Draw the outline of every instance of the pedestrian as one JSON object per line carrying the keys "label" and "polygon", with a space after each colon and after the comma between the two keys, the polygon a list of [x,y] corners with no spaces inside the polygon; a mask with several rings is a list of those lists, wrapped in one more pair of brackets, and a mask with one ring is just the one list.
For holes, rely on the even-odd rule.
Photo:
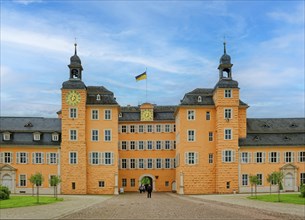
{"label": "pedestrian", "polygon": [[146,191],[147,189],[147,198],[151,198],[151,196],[152,188],[150,184],[148,185]]}

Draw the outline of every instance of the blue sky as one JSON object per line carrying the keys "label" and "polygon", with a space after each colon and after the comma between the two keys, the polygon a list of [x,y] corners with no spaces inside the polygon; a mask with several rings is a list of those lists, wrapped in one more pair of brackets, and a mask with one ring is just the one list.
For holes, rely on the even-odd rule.
{"label": "blue sky", "polygon": [[147,101],[159,105],[177,105],[186,93],[196,88],[213,88],[218,80],[218,71],[219,59],[223,53],[223,40],[226,35],[227,50],[233,64],[233,78],[239,82],[241,99],[249,105],[248,114],[249,118],[304,117],[304,6],[304,1],[79,1],[69,1],[18,0],[14,1],[1,1],[1,116],[30,116],[57,117],[56,112],[61,109],[61,86],[69,77],[68,65],[74,52],[74,40],[76,36],[78,45],[78,54],[82,61],[83,69],[83,80],[87,86],[104,86],[114,93],[120,105],[137,105],[146,101],[145,95],[146,81],[136,82],[134,77],[147,69],[148,77],[147,83],[148,93]]}

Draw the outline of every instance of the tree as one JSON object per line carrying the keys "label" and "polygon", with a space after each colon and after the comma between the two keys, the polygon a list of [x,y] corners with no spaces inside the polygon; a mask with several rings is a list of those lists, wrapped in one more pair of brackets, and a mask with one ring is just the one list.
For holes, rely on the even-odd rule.
{"label": "tree", "polygon": [[33,188],[34,186],[35,184],[37,188],[37,203],[39,203],[39,186],[41,186],[44,180],[43,175],[39,172],[38,171],[35,175],[31,175],[30,179],[29,179],[32,184],[33,184]]}
{"label": "tree", "polygon": [[255,196],[257,199],[257,189],[258,179],[257,175],[250,175],[249,180],[250,180],[251,188],[251,196],[253,196],[253,184],[255,187]]}
{"label": "tree", "polygon": [[32,185],[32,196],[34,196],[34,192],[35,180],[35,175],[32,174],[30,178],[29,179],[29,180]]}
{"label": "tree", "polygon": [[273,177],[274,179],[273,174],[273,173],[269,174],[267,176],[267,181],[270,185],[270,196],[271,194],[271,187],[273,183]]}
{"label": "tree", "polygon": [[51,176],[50,181],[49,181],[51,186],[55,187],[54,188],[54,196],[57,200],[57,187],[61,181],[60,177],[58,176]]}
{"label": "tree", "polygon": [[274,183],[278,185],[278,202],[280,202],[280,191],[282,188],[282,183],[284,176],[283,172],[281,171],[277,172],[273,172],[272,174],[274,175]]}

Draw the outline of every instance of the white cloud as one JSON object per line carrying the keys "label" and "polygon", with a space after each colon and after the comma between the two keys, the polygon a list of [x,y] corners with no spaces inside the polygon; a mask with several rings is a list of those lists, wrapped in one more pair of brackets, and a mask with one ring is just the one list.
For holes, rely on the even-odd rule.
{"label": "white cloud", "polygon": [[40,0],[13,0],[13,2],[24,5],[27,5],[35,3],[41,3],[44,1]]}
{"label": "white cloud", "polygon": [[301,1],[301,3],[299,3],[299,5],[292,10],[288,12],[286,11],[288,10],[282,11],[284,10],[278,10],[268,13],[267,15],[272,18],[272,19],[291,24],[299,24],[304,25],[305,19],[304,14],[304,10],[305,4],[304,6],[304,1]]}

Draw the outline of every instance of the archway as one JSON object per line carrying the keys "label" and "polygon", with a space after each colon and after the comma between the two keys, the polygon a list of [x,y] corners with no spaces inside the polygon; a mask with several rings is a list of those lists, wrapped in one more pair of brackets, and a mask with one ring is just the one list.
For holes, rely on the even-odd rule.
{"label": "archway", "polygon": [[7,174],[3,176],[2,183],[3,186],[6,186],[10,189],[8,190],[12,190],[12,177],[8,174]]}
{"label": "archway", "polygon": [[293,174],[291,173],[287,173],[284,178],[284,187],[285,191],[294,191],[294,184],[295,186],[294,181]]}
{"label": "archway", "polygon": [[149,174],[144,174],[140,176],[138,182],[139,180],[139,187],[141,184],[143,179],[144,180],[145,178],[148,179],[152,187],[153,191],[155,191],[155,177],[153,175]]}

